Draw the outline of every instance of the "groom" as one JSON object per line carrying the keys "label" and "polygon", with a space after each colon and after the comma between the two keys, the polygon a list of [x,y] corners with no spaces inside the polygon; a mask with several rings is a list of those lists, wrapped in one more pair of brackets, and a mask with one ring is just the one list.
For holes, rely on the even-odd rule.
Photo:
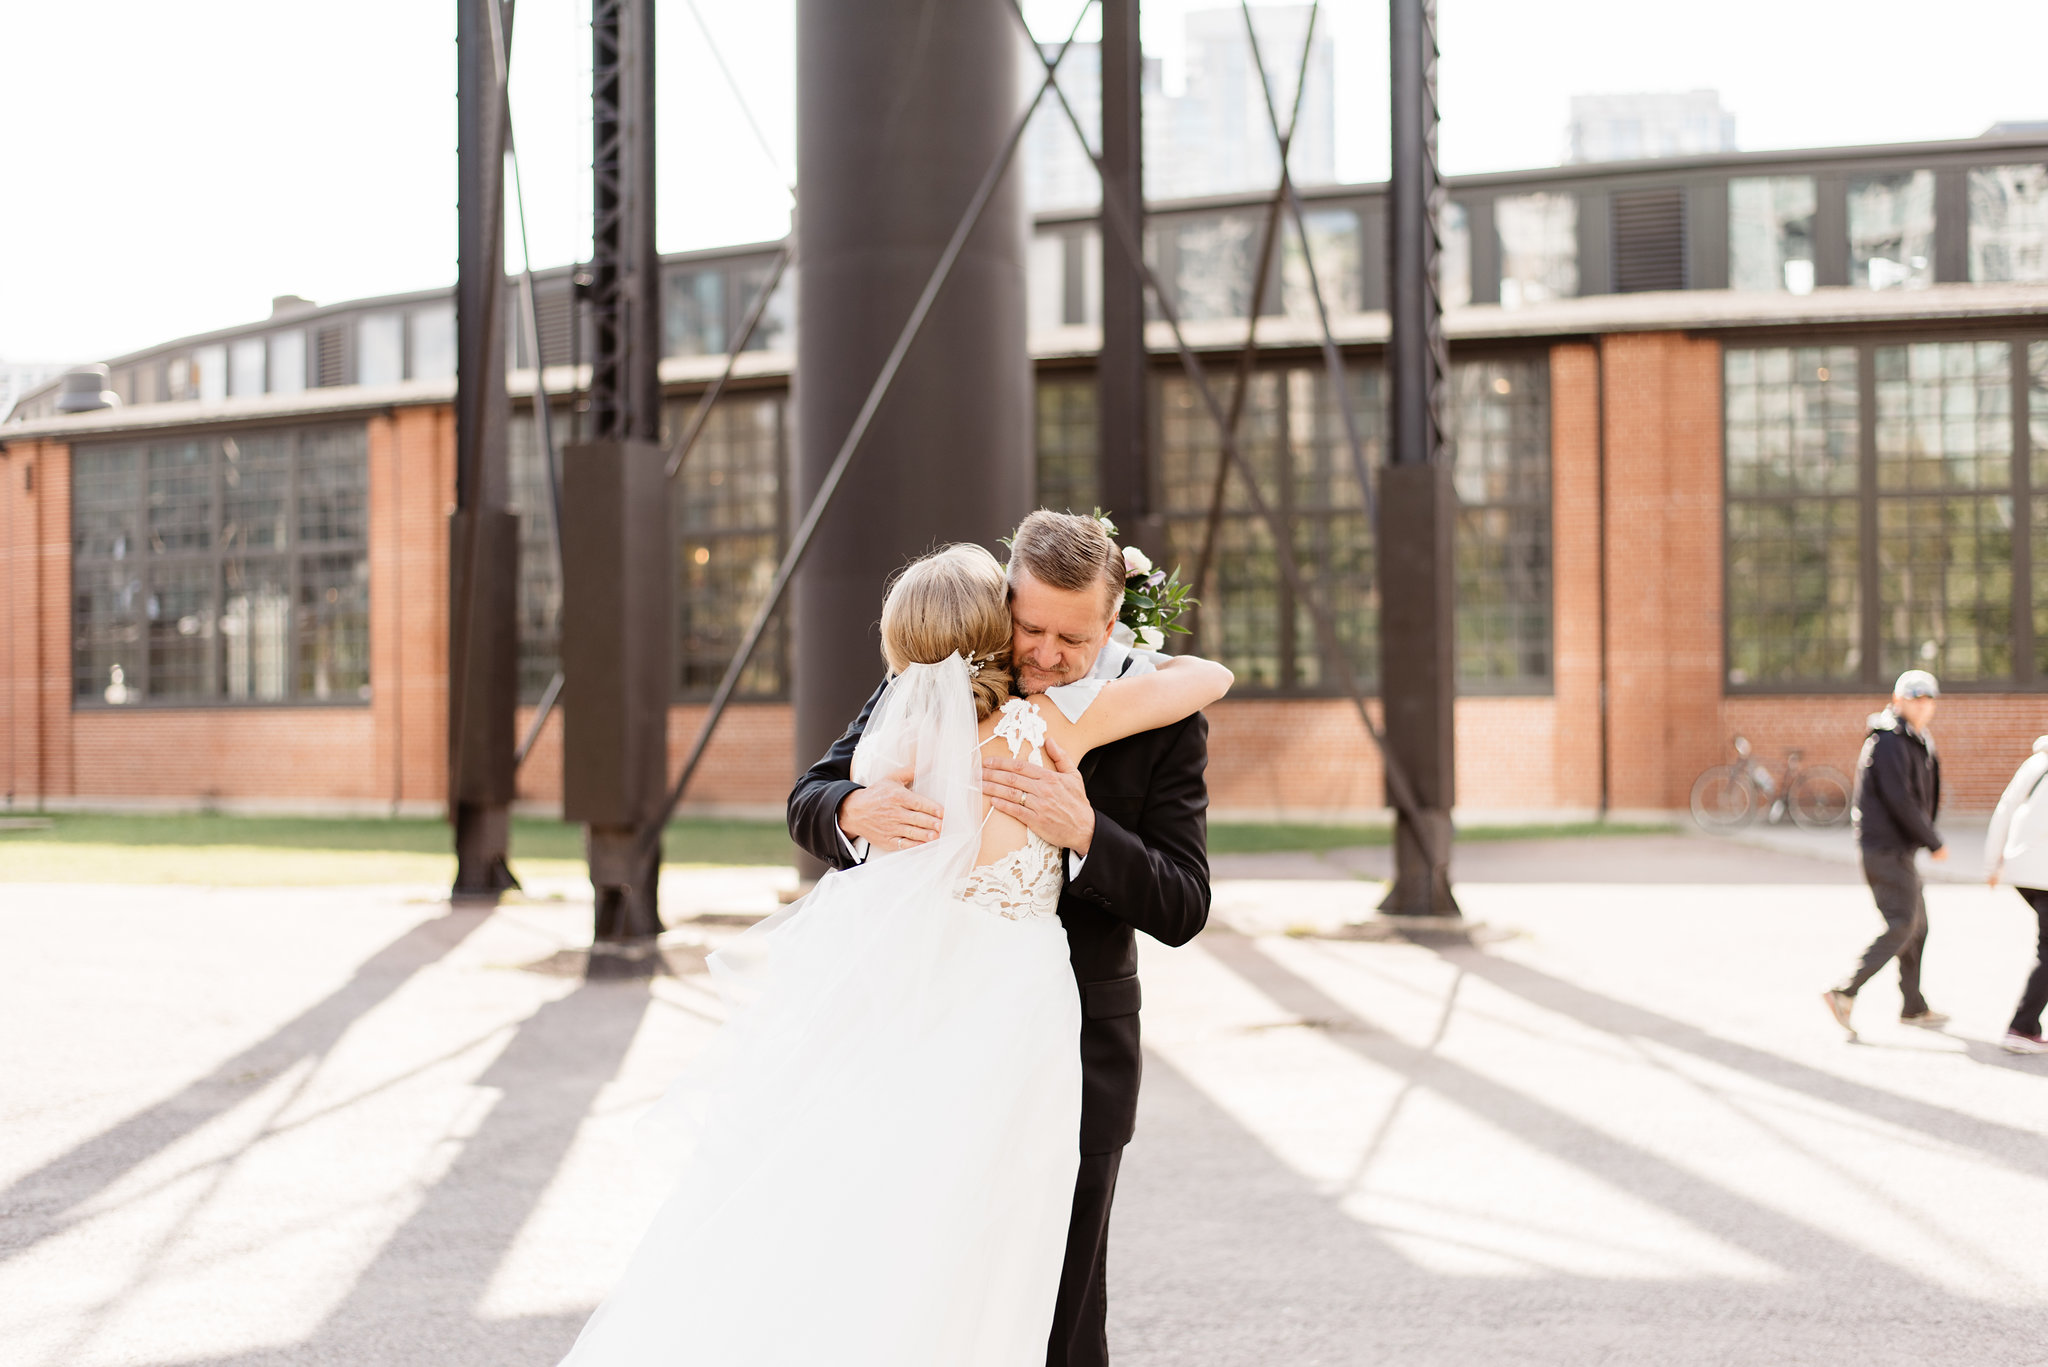
{"label": "groom", "polygon": [[[1106,1365],[1106,1251],[1109,1214],[1122,1151],[1133,1133],[1141,1067],[1135,929],[1178,947],[1202,930],[1211,904],[1206,845],[1206,719],[1199,713],[1182,721],[1093,750],[1077,766],[1052,743],[1046,749],[1051,771],[1000,756],[984,759],[984,790],[994,804],[1066,853],[1066,881],[1059,905],[1083,1007],[1080,1046],[1083,1069],[1079,1172],[1047,1360],[1050,1367]],[[1008,573],[1018,691],[1031,695],[1064,685],[1088,685],[1146,665],[1110,638],[1122,599],[1125,572],[1121,556],[1100,524],[1091,518],[1040,510],[1025,518],[1012,541]],[[895,778],[865,788],[849,780],[852,757],[880,688],[842,737],[796,784],[786,805],[789,831],[797,844],[836,869],[862,862],[870,848],[901,848],[937,837],[941,812]]]}

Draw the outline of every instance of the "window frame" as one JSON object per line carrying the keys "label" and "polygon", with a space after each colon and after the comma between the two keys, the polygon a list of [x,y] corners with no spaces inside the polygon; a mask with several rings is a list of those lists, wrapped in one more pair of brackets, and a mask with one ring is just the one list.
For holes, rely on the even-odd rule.
{"label": "window frame", "polygon": [[[1555,517],[1555,394],[1551,387],[1551,341],[1536,344],[1484,343],[1454,348],[1451,366],[1504,361],[1535,361],[1541,368],[1545,389],[1545,411],[1551,421],[1545,435],[1543,522],[1547,545],[1545,582],[1546,672],[1542,678],[1470,680],[1454,676],[1454,692],[1461,697],[1554,697],[1557,677],[1557,595]],[[1318,665],[1319,683],[1298,682],[1299,650],[1305,644],[1301,638],[1307,623],[1296,623],[1299,610],[1274,554],[1269,556],[1278,614],[1272,642],[1280,681],[1272,686],[1252,685],[1242,678],[1232,693],[1262,700],[1339,699],[1349,697],[1331,671]],[[1148,404],[1150,443],[1147,477],[1159,523],[1178,521],[1202,522],[1207,513],[1167,512],[1164,494],[1165,414],[1164,383],[1183,374],[1179,367],[1155,365],[1151,371]],[[1278,491],[1268,490],[1269,506],[1295,531],[1297,561],[1302,559],[1300,537],[1347,517],[1369,517],[1367,508],[1343,506],[1303,508],[1294,499],[1295,478],[1280,479]],[[1286,374],[1297,369],[1323,370],[1325,363],[1319,351],[1291,348],[1262,349],[1254,375],[1277,374],[1283,407],[1279,420],[1280,441],[1287,441]],[[1221,534],[1226,537],[1233,518],[1252,528],[1254,537],[1265,537],[1264,524],[1240,493],[1226,503]],[[1384,347],[1344,352],[1347,373],[1360,369],[1384,375]],[[1534,509],[1534,500],[1506,499],[1470,505],[1475,509]],[[1379,554],[1376,528],[1371,550],[1368,594],[1376,606]],[[1200,649],[1201,611],[1192,614],[1197,636],[1168,638]],[[1141,547],[1163,564],[1172,560],[1168,545]],[[1450,521],[1454,538],[1467,505],[1455,501]],[[1367,697],[1381,695],[1377,676],[1360,680]],[[1378,667],[1377,629],[1365,651]],[[1068,373],[1040,368],[1033,383]],[[1361,433],[1369,445],[1381,438],[1376,427]],[[1209,423],[1207,412],[1199,412],[1196,422]],[[1253,411],[1247,406],[1244,422],[1249,425]],[[1211,370],[1212,383],[1223,372]],[[1334,438],[1340,449],[1345,438]],[[1190,575],[1194,566],[1181,566]]]}
{"label": "window frame", "polygon": [[[2018,326],[2009,319],[1981,327],[1852,329],[1730,332],[1721,338],[1722,364],[1717,368],[1721,507],[1721,683],[1723,696],[1868,696],[1887,693],[1894,677],[1883,660],[1881,574],[1877,550],[1879,511],[1886,501],[1935,496],[2010,498],[2012,507],[2011,618],[2012,675],[1998,680],[1941,680],[1944,693],[2012,694],[2048,692],[2048,669],[2036,667],[2030,509],[2037,499],[2048,499],[2048,490],[2031,487],[2032,447],[2028,414],[2028,347],[2048,341],[2048,325]],[[1730,596],[1732,573],[1726,370],[1725,356],[1734,349],[1854,347],[1858,371],[1856,459],[1857,485],[1853,493],[1834,496],[1855,500],[1858,528],[1857,558],[1859,672],[1854,680],[1731,681],[1728,676],[1734,649]],[[1879,488],[1876,352],[1881,348],[1928,343],[1975,343],[2000,342],[2008,347],[2011,434],[2009,482],[1997,488],[1941,491],[1885,491]]]}
{"label": "window frame", "polygon": [[[75,494],[69,499],[67,560],[70,582],[67,616],[70,648],[67,670],[70,711],[118,714],[144,711],[368,708],[375,694],[322,698],[298,693],[304,560],[357,552],[365,564],[373,564],[369,507],[368,430],[363,418],[327,420],[199,425],[131,434],[109,440],[80,443],[70,450],[74,467],[80,449],[132,447],[139,457],[135,520],[138,542],[146,542],[149,505],[148,448],[155,443],[191,441],[212,444],[216,453],[209,472],[208,547],[122,558],[78,555],[76,544],[79,504]],[[288,620],[285,673],[287,697],[231,697],[219,692],[203,696],[150,697],[151,653],[147,608],[140,610],[136,677],[122,679],[133,700],[117,704],[80,692],[78,672],[81,617],[78,608],[80,569],[127,563],[136,565],[148,596],[151,567],[210,567],[214,622],[210,652],[219,653],[224,571],[229,562],[250,560],[283,562]],[[222,546],[225,476],[217,445],[224,439],[284,436],[292,443],[285,494],[289,532],[287,545],[254,553]],[[346,430],[361,431],[364,445],[364,527],[361,542],[301,542],[302,441],[306,434]],[[366,596],[365,687],[375,690],[373,581]],[[217,658],[209,663],[209,674],[220,668]],[[214,677],[217,689],[225,679]]]}

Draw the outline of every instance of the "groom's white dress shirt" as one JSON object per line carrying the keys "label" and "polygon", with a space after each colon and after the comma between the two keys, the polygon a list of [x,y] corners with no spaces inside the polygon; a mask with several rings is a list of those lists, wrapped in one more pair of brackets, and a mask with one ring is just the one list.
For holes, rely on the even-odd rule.
{"label": "groom's white dress shirt", "polygon": [[[1134,677],[1155,671],[1157,657],[1152,652],[1134,650],[1130,629],[1118,622],[1089,673],[1080,680],[1046,690],[1045,697],[1056,705],[1069,722],[1076,722],[1108,681],[1127,676]],[[868,840],[852,838],[841,826],[839,832],[847,852],[857,862],[864,862],[871,851]],[[1069,881],[1078,878],[1086,857],[1069,850],[1067,855]]]}

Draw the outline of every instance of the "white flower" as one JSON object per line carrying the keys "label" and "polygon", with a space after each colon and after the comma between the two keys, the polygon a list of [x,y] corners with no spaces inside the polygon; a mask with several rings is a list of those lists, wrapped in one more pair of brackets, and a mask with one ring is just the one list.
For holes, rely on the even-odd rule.
{"label": "white flower", "polygon": [[1095,519],[1107,535],[1113,537],[1118,534],[1118,529],[1112,520],[1106,515],[1098,514]]}
{"label": "white flower", "polygon": [[1150,574],[1153,568],[1152,563],[1144,553],[1134,546],[1127,545],[1121,550],[1127,576]]}
{"label": "white flower", "polygon": [[1162,650],[1165,643],[1165,633],[1161,628],[1150,626],[1137,628],[1135,635],[1135,643],[1139,649],[1156,652]]}

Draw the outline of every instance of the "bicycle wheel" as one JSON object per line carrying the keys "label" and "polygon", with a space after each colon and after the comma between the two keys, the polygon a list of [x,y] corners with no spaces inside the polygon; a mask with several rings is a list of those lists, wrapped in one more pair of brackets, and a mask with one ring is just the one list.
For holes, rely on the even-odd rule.
{"label": "bicycle wheel", "polygon": [[1757,805],[1756,793],[1746,774],[1733,766],[1722,765],[1708,769],[1699,776],[1691,790],[1690,805],[1693,818],[1702,829],[1712,832],[1726,831],[1745,825],[1753,818]]}
{"label": "bicycle wheel", "polygon": [[1789,795],[1789,809],[1794,822],[1803,828],[1816,829],[1837,826],[1847,822],[1850,814],[1851,791],[1848,779],[1839,772],[1824,766],[1816,766],[1800,771]]}

